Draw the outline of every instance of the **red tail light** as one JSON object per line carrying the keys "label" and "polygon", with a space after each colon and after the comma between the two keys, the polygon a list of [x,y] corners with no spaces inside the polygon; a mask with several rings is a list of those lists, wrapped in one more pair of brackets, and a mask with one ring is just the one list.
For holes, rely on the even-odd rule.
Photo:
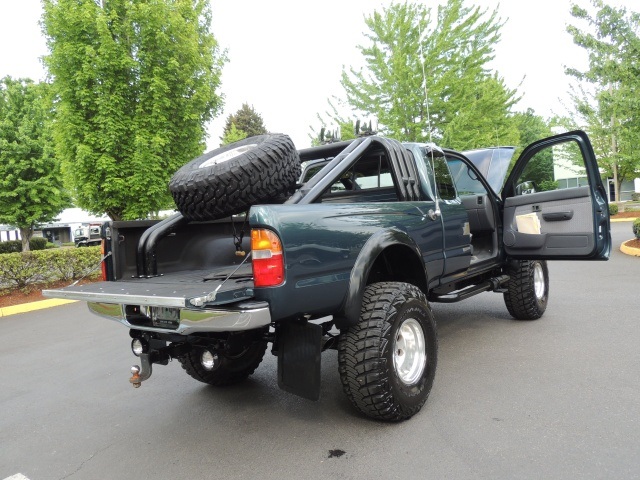
{"label": "red tail light", "polygon": [[[106,260],[102,260],[101,263],[102,280],[107,282],[107,271]],[[101,256],[104,257],[106,248],[106,241],[103,239],[101,242]]]}
{"label": "red tail light", "polygon": [[252,264],[255,287],[268,287],[281,285],[284,281],[284,262],[282,252],[282,245],[277,235],[272,231],[265,229],[252,229],[251,236],[251,246]]}

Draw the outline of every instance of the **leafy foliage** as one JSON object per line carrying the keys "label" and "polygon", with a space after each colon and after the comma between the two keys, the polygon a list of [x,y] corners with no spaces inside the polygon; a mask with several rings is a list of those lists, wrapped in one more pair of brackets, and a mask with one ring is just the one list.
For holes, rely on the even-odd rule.
{"label": "leafy foliage", "polygon": [[0,288],[5,288],[9,287],[22,289],[30,284],[46,280],[43,267],[42,257],[38,254],[44,252],[22,252],[20,253],[12,253],[0,255],[0,278],[2,281]]}
{"label": "leafy foliage", "polygon": [[16,288],[23,289],[29,285],[59,280],[73,281],[86,275],[91,276],[99,275],[99,269],[95,268],[99,263],[101,257],[100,252],[100,247],[89,247],[85,248],[62,248],[0,255],[0,289],[7,288]]}
{"label": "leafy foliage", "polygon": [[565,71],[577,80],[577,85],[573,87],[571,94],[575,110],[580,120],[585,123],[601,165],[615,180],[616,196],[618,200],[621,183],[640,174],[640,123],[637,116],[640,111],[640,98],[637,93],[640,89],[640,14],[604,4],[602,0],[591,0],[595,12],[574,4],[570,12],[578,24],[566,27],[576,44],[585,49],[589,55],[589,68],[585,71],[569,68]]}
{"label": "leafy foliage", "polygon": [[[517,144],[518,132],[510,118],[510,109],[517,100],[515,91],[507,89],[500,77],[489,72],[487,65],[492,58],[494,45],[499,41],[501,24],[496,12],[466,7],[463,0],[452,0],[437,8],[436,14],[424,5],[411,3],[394,4],[366,18],[368,45],[359,47],[366,64],[364,69],[343,70],[341,82],[346,92],[346,102],[354,110],[368,116],[377,116],[382,132],[396,138],[411,141],[427,141],[431,138],[453,148],[464,149],[495,144]],[[423,82],[423,67],[426,80],[426,90]],[[424,92],[428,89],[428,105]]]}
{"label": "leafy foliage", "polygon": [[556,181],[550,180],[542,180],[538,185],[538,190],[541,191],[550,191],[557,190],[560,184]]}
{"label": "leafy foliage", "polygon": [[100,274],[98,266],[101,257],[99,245],[98,247],[74,248],[63,248],[52,250],[46,250],[42,256],[47,269],[50,273],[50,279],[59,279],[73,281],[91,273]]}
{"label": "leafy foliage", "polygon": [[[22,251],[22,240],[13,240],[9,241],[0,242],[0,254],[7,253],[13,253]],[[40,237],[32,237],[29,241],[29,251],[42,250],[47,248],[47,239]]]}
{"label": "leafy foliage", "polygon": [[172,205],[167,185],[172,174],[182,165],[204,151],[204,124],[221,109],[222,98],[216,91],[220,84],[221,66],[227,60],[210,31],[211,15],[208,0],[59,0],[44,0],[43,26],[49,51],[44,61],[51,75],[56,96],[54,134],[65,177],[72,189],[77,205],[94,213],[106,213],[114,220],[139,218]]}
{"label": "leafy foliage", "polygon": [[618,205],[614,203],[610,203],[609,206],[609,212],[610,216],[616,215],[619,211],[619,209]]}
{"label": "leafy foliage", "polygon": [[510,110],[516,100],[514,96],[515,92],[506,88],[502,80],[497,75],[479,81],[475,90],[465,88],[460,94],[459,105],[451,104],[458,113],[450,119],[443,131],[441,143],[445,146],[460,150],[472,149],[483,146],[500,145],[511,145],[519,143],[519,133],[516,125],[511,118]]}
{"label": "leafy foliage", "polygon": [[242,130],[237,129],[235,123],[232,123],[229,131],[225,133],[221,140],[221,146],[227,145],[247,138],[247,134]]}
{"label": "leafy foliage", "polygon": [[47,95],[48,84],[36,84],[27,79],[15,80],[5,76],[0,82],[0,222],[15,226],[20,229],[23,250],[28,251],[35,224],[52,221],[68,204],[68,197],[62,187],[59,165],[53,154],[48,119],[49,105]]}
{"label": "leafy foliage", "polygon": [[17,253],[22,251],[22,242],[19,240],[13,240],[9,241],[0,242],[0,254],[13,253]]}
{"label": "leafy foliage", "polygon": [[320,126],[317,130],[312,126],[310,127],[311,131],[309,135],[312,146],[316,146],[336,142],[349,140],[357,138],[354,122],[351,119],[343,116],[338,112],[338,109],[330,99],[328,101],[330,111],[325,112],[326,119],[320,114],[315,114]]}
{"label": "leafy foliage", "polygon": [[[518,147],[512,159],[512,167],[515,163],[525,147],[537,140],[551,136],[552,132],[548,123],[531,109],[527,109],[527,112],[518,112],[513,115],[513,119],[516,127],[519,133],[519,140]],[[533,181],[536,183],[540,191],[555,190],[558,186],[554,179],[554,166],[553,149],[545,149],[535,154],[535,159],[527,164],[526,171],[526,180]]]}
{"label": "leafy foliage", "polygon": [[633,232],[636,238],[636,239],[640,239],[640,218],[636,218],[638,219],[635,219],[632,226]]}
{"label": "leafy foliage", "polygon": [[518,148],[515,155],[519,155],[526,146],[540,139],[548,137],[553,135],[549,122],[545,121],[541,116],[537,115],[533,109],[529,108],[526,112],[518,112],[513,115],[514,121],[519,132],[519,139]]}
{"label": "leafy foliage", "polygon": [[252,136],[267,134],[267,130],[264,124],[262,117],[255,111],[253,107],[248,105],[247,103],[243,103],[242,107],[234,114],[230,114],[227,118],[221,139],[221,146]]}

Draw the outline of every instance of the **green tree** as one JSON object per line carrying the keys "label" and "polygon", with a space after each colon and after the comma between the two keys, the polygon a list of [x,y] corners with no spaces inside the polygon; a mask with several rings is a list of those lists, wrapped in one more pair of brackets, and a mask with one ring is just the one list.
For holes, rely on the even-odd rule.
{"label": "green tree", "polygon": [[577,24],[568,26],[567,30],[572,36],[575,43],[586,50],[589,56],[588,70],[582,71],[567,67],[566,73],[576,79],[577,83],[572,90],[571,97],[579,120],[585,124],[581,126],[588,130],[601,165],[614,180],[616,199],[620,199],[620,186],[623,181],[637,176],[640,172],[640,122],[638,117],[640,107],[640,14],[607,5],[601,0],[592,0],[592,11],[574,4],[571,8],[571,13]]}
{"label": "green tree", "polygon": [[521,153],[524,148],[530,144],[536,141],[553,135],[551,128],[550,122],[546,121],[543,117],[537,115],[533,109],[529,108],[524,112],[518,112],[513,115],[513,120],[519,132],[519,143],[517,144],[518,148],[516,154]]}
{"label": "green tree", "polygon": [[357,137],[354,124],[350,119],[343,116],[338,112],[338,108],[334,105],[333,100],[328,100],[329,110],[323,115],[317,112],[316,117],[320,126],[316,129],[314,126],[310,126],[309,138],[311,139],[311,145],[316,146],[324,144],[353,139]]}
{"label": "green tree", "polygon": [[[495,145],[514,145],[520,141],[520,135],[510,110],[516,100],[514,91],[507,89],[503,81],[496,75],[479,81],[474,89],[463,89],[454,93],[458,106],[454,109],[459,113],[448,122],[443,130],[441,143],[445,146],[460,150],[464,150]],[[451,106],[455,106],[453,100]]]}
{"label": "green tree", "polygon": [[242,130],[236,128],[236,124],[232,122],[230,129],[226,131],[224,135],[221,139],[221,146],[222,146],[239,141],[248,137],[247,133]]}
{"label": "green tree", "polygon": [[365,136],[377,133],[373,126],[372,120],[361,119],[352,120],[341,115],[331,99],[328,103],[330,110],[326,111],[324,115],[315,114],[320,126],[317,130],[312,124],[310,128],[309,138],[311,139],[311,146],[317,146],[323,144],[354,139],[360,136]]}
{"label": "green tree", "polygon": [[[499,41],[501,24],[496,12],[466,7],[463,0],[452,0],[437,8],[437,14],[423,4],[411,3],[394,4],[366,18],[368,45],[359,47],[366,65],[363,69],[343,70],[341,82],[346,92],[346,103],[354,110],[366,116],[375,116],[383,133],[408,141],[426,141],[430,139],[452,143],[447,146],[468,148],[485,144],[490,136],[490,144],[511,142],[516,134],[508,119],[510,108],[516,100],[515,92],[506,88],[502,79],[489,71],[487,65],[494,55],[494,45]],[[466,138],[455,140],[462,132]]]}
{"label": "green tree", "polygon": [[211,14],[208,0],[44,0],[43,26],[50,52],[44,59],[53,80],[56,116],[54,136],[63,171],[78,205],[94,213],[106,213],[114,220],[144,218],[151,212],[167,208],[172,204],[167,185],[172,174],[188,160],[201,154],[204,148],[205,123],[221,110],[222,98],[216,91],[220,84],[221,69],[226,59],[210,30]]}
{"label": "green tree", "polygon": [[[239,139],[245,138],[253,136],[266,134],[267,130],[264,124],[262,117],[256,112],[254,108],[246,103],[243,103],[242,107],[234,114],[230,114],[227,118],[221,139],[221,145],[225,145]],[[241,133],[233,134],[231,133],[234,128]],[[241,134],[245,135],[240,138],[236,137]]]}
{"label": "green tree", "polygon": [[19,228],[22,240],[22,251],[28,251],[34,227],[38,224],[52,221],[63,209],[69,205],[68,198],[62,186],[62,177],[58,162],[53,154],[48,119],[50,108],[50,100],[47,96],[48,84],[35,84],[31,80],[6,77],[0,80],[0,223],[10,224]]}
{"label": "green tree", "polygon": [[[534,110],[529,108],[526,112],[518,112],[513,115],[513,121],[519,133],[519,140],[512,162],[513,164],[526,146],[536,141],[554,135],[548,122],[538,115],[535,114]],[[540,190],[551,190],[557,188],[557,184],[555,183],[553,149],[546,149],[536,154],[536,160],[531,162],[527,166],[527,180],[534,181]]]}

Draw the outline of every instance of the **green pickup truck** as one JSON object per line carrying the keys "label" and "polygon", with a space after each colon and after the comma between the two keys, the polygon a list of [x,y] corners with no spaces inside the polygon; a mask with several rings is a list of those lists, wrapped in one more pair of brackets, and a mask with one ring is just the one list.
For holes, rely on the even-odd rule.
{"label": "green pickup truck", "polygon": [[[550,293],[546,260],[607,260],[611,246],[607,198],[591,143],[584,132],[574,131],[538,141],[524,149],[515,162],[513,147],[499,147],[460,152],[373,136],[296,151],[288,136],[276,134],[251,138],[203,155],[178,171],[170,186],[180,213],[162,221],[111,222],[103,225],[103,282],[44,291],[44,295],[88,301],[90,311],[130,328],[131,348],[141,363],[132,367],[131,383],[137,387],[151,375],[153,365],[177,359],[189,376],[213,386],[224,386],[244,380],[260,365],[269,343],[277,361],[278,384],[285,391],[313,400],[319,399],[322,351],[338,350],[339,373],[346,395],[358,411],[377,419],[396,421],[409,418],[422,408],[433,384],[437,361],[437,330],[429,302],[456,302],[487,291],[502,293],[508,312],[517,320],[535,320],[544,314]],[[539,186],[541,170],[550,180]]]}

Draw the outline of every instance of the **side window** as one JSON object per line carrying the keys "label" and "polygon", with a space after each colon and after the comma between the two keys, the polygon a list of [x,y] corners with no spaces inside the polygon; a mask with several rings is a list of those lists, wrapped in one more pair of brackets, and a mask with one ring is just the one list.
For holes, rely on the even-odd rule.
{"label": "side window", "polygon": [[446,160],[445,156],[437,156],[433,158],[434,162],[435,175],[439,197],[444,200],[452,200],[457,197],[453,179]]}
{"label": "side window", "polygon": [[589,185],[583,157],[578,144],[574,141],[568,141],[563,143],[554,145],[537,152],[528,162],[524,170],[519,176],[515,186],[515,195],[523,195],[538,192],[581,187]]}
{"label": "side window", "polygon": [[459,196],[472,195],[483,195],[487,193],[487,190],[477,177],[473,170],[470,169],[462,160],[455,158],[447,158],[447,162],[457,191]]}
{"label": "side window", "polygon": [[322,163],[322,164],[311,166],[305,173],[302,183],[306,183],[307,182],[321,170],[326,164],[327,163]]}
{"label": "side window", "polygon": [[344,173],[340,180],[334,183],[331,188],[331,192],[340,192],[356,190],[364,190],[381,188],[394,186],[390,168],[386,156],[380,155],[362,157],[351,169]]}

